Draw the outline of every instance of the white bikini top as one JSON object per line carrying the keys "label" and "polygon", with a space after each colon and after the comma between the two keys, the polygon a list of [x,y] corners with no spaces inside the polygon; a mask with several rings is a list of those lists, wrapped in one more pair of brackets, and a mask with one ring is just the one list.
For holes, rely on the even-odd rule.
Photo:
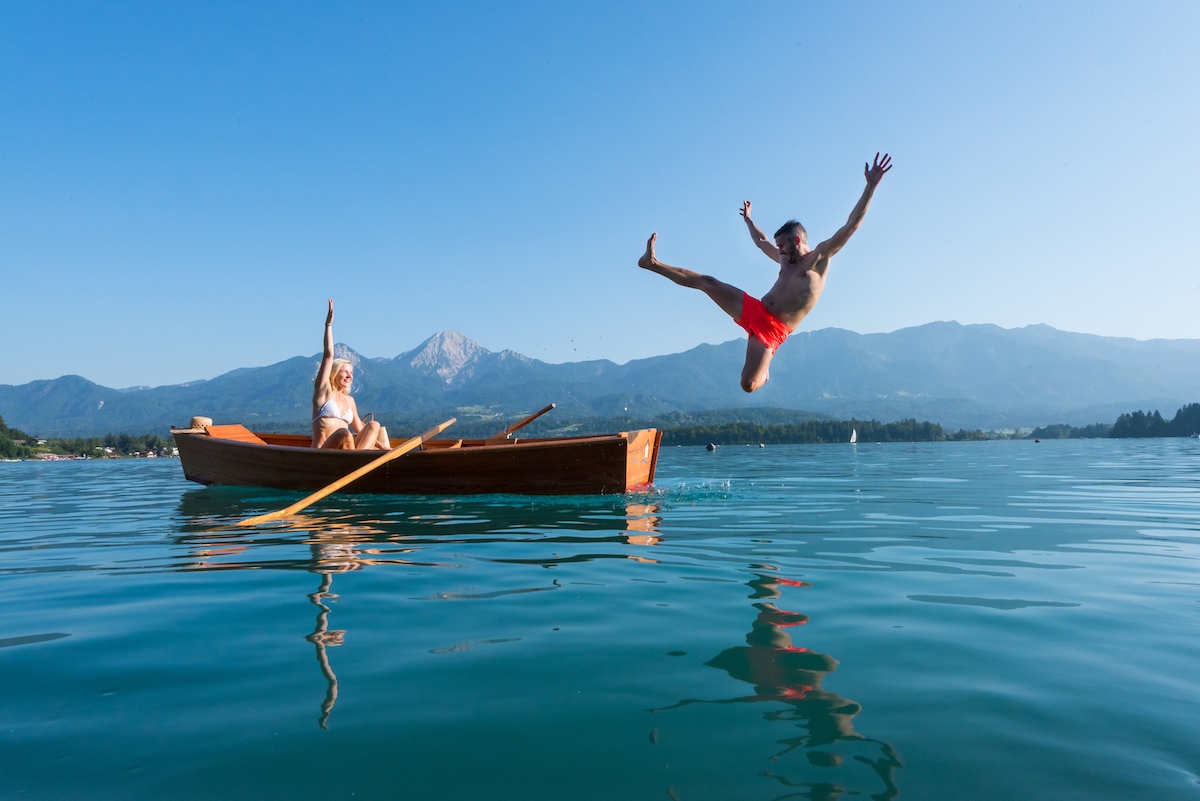
{"label": "white bikini top", "polygon": [[318,417],[313,419],[313,423],[322,418],[328,418],[341,419],[349,424],[353,422],[353,415],[348,404],[344,414],[338,414],[338,408],[334,399],[330,398],[321,408],[319,412]]}

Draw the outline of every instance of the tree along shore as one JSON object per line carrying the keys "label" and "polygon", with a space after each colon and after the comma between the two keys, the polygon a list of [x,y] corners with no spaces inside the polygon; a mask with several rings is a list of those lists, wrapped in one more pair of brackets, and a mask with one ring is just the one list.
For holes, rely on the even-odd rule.
{"label": "tree along shore", "polygon": [[1053,425],[1035,429],[1027,438],[1046,439],[1091,438],[1143,438],[1186,437],[1200,431],[1200,402],[1181,407],[1170,422],[1163,418],[1160,412],[1137,411],[1120,415],[1116,422],[1110,425],[1099,423],[1080,428],[1064,424]]}
{"label": "tree along shore", "polygon": [[1076,427],[1065,424],[1059,424],[1036,428],[1023,439],[1061,439],[1084,438],[1108,438],[1113,428],[1111,424],[1096,423],[1082,427]]}
{"label": "tree along shore", "polygon": [[70,439],[54,438],[41,440],[18,429],[9,428],[0,416],[0,458],[13,459],[37,459],[39,454],[51,454],[61,456],[86,456],[92,458],[120,458],[152,452],[157,455],[164,455],[172,446],[171,440],[152,434],[109,434],[103,437],[76,438]]}
{"label": "tree along shore", "polygon": [[1121,415],[1114,425],[1110,436],[1115,438],[1148,437],[1187,437],[1194,433],[1200,432],[1200,402],[1181,407],[1171,421],[1166,421],[1157,410],[1152,415],[1146,412],[1138,411]]}
{"label": "tree along shore", "polygon": [[852,432],[856,432],[859,442],[937,442],[951,440],[987,440],[982,431],[973,432],[961,431],[948,435],[939,424],[910,419],[889,423],[852,419],[848,421],[813,421],[790,425],[761,425],[746,423],[668,428],[663,430],[662,445],[709,445],[844,443],[850,440]]}
{"label": "tree along shore", "polygon": [[[910,419],[885,424],[877,421],[816,419],[813,412],[772,410],[769,416],[760,410],[750,409],[707,412],[675,413],[647,419],[627,417],[554,420],[553,411],[511,435],[519,439],[540,437],[587,436],[655,427],[663,432],[663,445],[754,444],[793,444],[847,442],[856,429],[859,441],[890,442],[969,440],[987,440],[983,431],[963,431],[948,433],[938,424]],[[442,436],[451,438],[480,439],[494,435],[519,418],[492,419],[485,421],[459,421]],[[430,416],[400,421],[382,420],[393,440],[399,440],[407,432],[425,429],[440,421]],[[275,425],[290,433],[301,433],[301,427]],[[794,421],[780,422],[770,419],[791,416]],[[737,415],[749,419],[719,420]],[[697,419],[697,424],[687,424]]]}

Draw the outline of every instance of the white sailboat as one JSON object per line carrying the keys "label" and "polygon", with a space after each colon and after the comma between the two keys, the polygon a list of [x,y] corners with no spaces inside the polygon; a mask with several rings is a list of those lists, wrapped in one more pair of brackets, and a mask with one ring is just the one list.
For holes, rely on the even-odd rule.
{"label": "white sailboat", "polygon": [[852,429],[852,433],[849,442],[854,445],[857,441],[857,433],[856,429]]}

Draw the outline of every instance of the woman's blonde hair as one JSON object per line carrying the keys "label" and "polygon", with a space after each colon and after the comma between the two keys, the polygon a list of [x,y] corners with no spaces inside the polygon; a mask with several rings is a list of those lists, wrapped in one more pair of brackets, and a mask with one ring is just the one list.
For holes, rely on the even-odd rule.
{"label": "woman's blonde hair", "polygon": [[[339,358],[335,358],[332,363],[328,379],[328,383],[331,390],[335,392],[340,391],[334,381],[342,366],[346,364],[350,364],[353,370],[353,364],[349,359]],[[313,380],[315,385],[319,379],[319,376]]]}

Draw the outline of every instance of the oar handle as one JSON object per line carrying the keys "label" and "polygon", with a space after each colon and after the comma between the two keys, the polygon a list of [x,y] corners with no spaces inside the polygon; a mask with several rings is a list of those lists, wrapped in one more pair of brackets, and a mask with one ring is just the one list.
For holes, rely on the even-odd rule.
{"label": "oar handle", "polygon": [[370,472],[378,467],[407,453],[432,438],[455,422],[457,418],[452,418],[409,440],[399,446],[381,455],[381,456],[283,510],[245,519],[237,524],[244,526],[251,525],[292,515]]}
{"label": "oar handle", "polygon": [[512,433],[528,424],[542,415],[556,408],[556,404],[552,403],[539,411],[515,423],[498,433],[486,439],[490,440],[503,439]]}

